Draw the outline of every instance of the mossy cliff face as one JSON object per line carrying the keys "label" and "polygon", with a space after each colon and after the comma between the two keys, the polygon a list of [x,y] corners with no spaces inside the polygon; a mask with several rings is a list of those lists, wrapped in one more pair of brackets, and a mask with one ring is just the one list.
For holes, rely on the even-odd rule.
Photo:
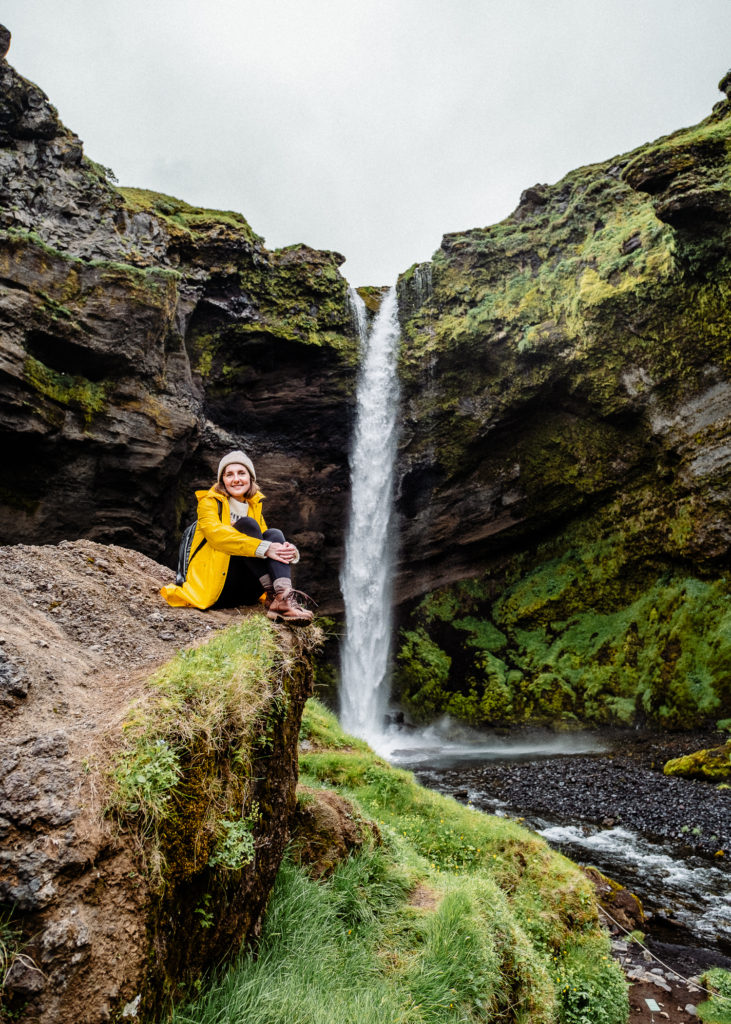
{"label": "mossy cliff face", "polygon": [[4,542],[36,542],[83,536],[134,546],[155,557],[172,557],[181,528],[194,514],[193,489],[211,484],[219,457],[232,447],[244,447],[255,461],[268,502],[268,520],[282,522],[297,541],[311,569],[306,584],[333,604],[347,484],[347,446],[358,349],[338,254],[297,245],[271,253],[240,214],[195,208],[174,198],[136,189],[115,188],[112,173],[85,158],[80,140],[64,127],[44,94],[0,59],[0,310],[2,317],[0,380],[0,435],[6,454],[0,476],[0,534]]}
{"label": "mossy cliff face", "polygon": [[445,711],[479,723],[539,721],[650,722],[678,728],[726,716],[731,702],[727,560],[730,549],[731,383],[731,103],[723,99],[706,121],[611,161],[577,170],[554,186],[539,185],[525,192],[515,213],[495,227],[447,236],[431,263],[412,268],[399,282],[404,333],[401,363],[404,387],[399,507],[402,548],[412,556],[398,578],[402,602],[432,592],[406,615],[397,672],[401,696],[412,709],[426,717]]}

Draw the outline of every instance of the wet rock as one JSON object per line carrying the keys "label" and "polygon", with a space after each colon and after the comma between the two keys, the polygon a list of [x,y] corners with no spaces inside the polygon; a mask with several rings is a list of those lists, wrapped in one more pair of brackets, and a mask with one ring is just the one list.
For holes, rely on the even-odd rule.
{"label": "wet rock", "polygon": [[[686,847],[714,856],[718,850],[731,849],[731,791],[719,789],[696,780],[664,776],[658,767],[667,759],[659,754],[657,768],[653,769],[640,758],[621,755],[608,759],[586,755],[518,762],[485,762],[478,767],[434,772],[417,770],[419,780],[449,793],[468,785],[470,791],[500,800],[521,812],[544,813],[552,817],[602,823],[608,808],[616,808],[615,827],[625,826],[646,835],[682,842]],[[492,807],[492,802],[477,795],[474,799],[477,806]],[[639,749],[649,753],[649,740],[638,742]],[[691,736],[683,743],[694,743]]]}

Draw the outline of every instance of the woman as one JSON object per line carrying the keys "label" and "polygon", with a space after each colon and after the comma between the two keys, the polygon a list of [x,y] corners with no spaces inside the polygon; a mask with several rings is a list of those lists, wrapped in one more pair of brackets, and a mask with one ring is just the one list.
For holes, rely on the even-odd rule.
{"label": "woman", "polygon": [[267,528],[262,512],[263,494],[258,490],[253,463],[243,451],[234,451],[223,457],[219,463],[217,482],[208,490],[197,491],[198,517],[183,585],[167,585],[160,590],[162,595],[171,606],[192,606],[200,609],[230,607],[256,603],[264,590],[267,598],[269,618],[300,624],[310,623],[314,614],[298,604],[291,582],[291,565],[299,562],[299,554],[295,546],[286,541],[281,531]]}

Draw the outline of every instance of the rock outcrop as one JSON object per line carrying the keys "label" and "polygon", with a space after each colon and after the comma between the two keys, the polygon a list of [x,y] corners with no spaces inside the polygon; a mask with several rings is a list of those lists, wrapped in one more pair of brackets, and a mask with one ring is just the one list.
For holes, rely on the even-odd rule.
{"label": "rock outcrop", "polygon": [[291,854],[294,863],[305,865],[313,878],[329,878],[336,866],[367,845],[380,845],[382,841],[380,831],[376,823],[363,818],[352,803],[334,791],[299,785],[297,793],[297,804],[292,824]]}
{"label": "rock outcrop", "polygon": [[552,721],[650,721],[678,728],[727,716],[731,705],[728,601],[731,489],[731,161],[731,103],[725,98],[706,121],[611,161],[577,170],[555,185],[538,185],[526,191],[516,212],[496,226],[447,236],[430,264],[414,267],[399,282],[405,334],[401,363],[404,384],[399,535],[409,558],[397,581],[402,602],[433,592],[405,622],[399,683],[403,697],[418,715],[448,712],[477,722]]}
{"label": "rock outcrop", "polygon": [[722,783],[731,778],[731,739],[724,744],[708,749],[704,749],[667,761],[663,769],[665,775],[689,778],[699,778]]}
{"label": "rock outcrop", "polygon": [[308,567],[306,584],[325,606],[338,606],[337,577],[347,490],[347,450],[357,347],[339,255],[298,245],[271,253],[240,214],[197,209],[166,195],[115,187],[111,172],[85,158],[81,141],[63,125],[44,93],[0,59],[0,441],[6,454],[0,474],[0,538],[5,542],[51,542],[82,537],[134,547],[153,557],[172,559],[182,526],[194,516],[194,488],[211,484],[219,456],[229,447],[245,447],[257,464],[271,522],[283,521],[301,548]]}
{"label": "rock outcrop", "polygon": [[[39,1024],[96,1024],[119,1016],[155,1020],[171,997],[246,941],[254,940],[288,837],[294,810],[300,716],[311,686],[306,633],[274,628],[258,610],[248,619],[235,612],[205,612],[161,606],[157,590],[173,573],[137,552],[81,541],[57,546],[3,548],[0,591],[4,612],[0,667],[3,732],[0,745],[0,904],[4,909],[3,940],[9,968],[0,998],[3,1010]],[[195,682],[180,691],[149,684],[151,670],[185,647],[193,676],[224,634],[251,621],[274,646],[271,672],[250,681],[247,698],[224,712],[236,718],[231,736],[221,731],[217,742],[194,728]],[[247,672],[247,645],[242,642],[228,651],[217,671],[214,697],[220,701],[232,674]],[[167,702],[175,705],[169,734],[149,734],[149,743],[138,748],[130,737],[146,738],[140,723],[153,718]],[[145,819],[137,802],[156,796],[163,816]],[[177,766],[165,789],[164,771]]]}

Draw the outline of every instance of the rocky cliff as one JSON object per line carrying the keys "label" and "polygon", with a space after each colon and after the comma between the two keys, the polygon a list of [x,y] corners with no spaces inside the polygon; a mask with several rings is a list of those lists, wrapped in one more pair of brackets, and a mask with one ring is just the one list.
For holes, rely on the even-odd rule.
{"label": "rocky cliff", "polygon": [[81,541],[41,547],[20,545],[1,549],[0,596],[5,611],[0,659],[0,704],[4,722],[0,752],[0,895],[2,954],[0,1016],[48,1024],[95,1024],[113,1018],[153,1019],[201,973],[255,938],[287,842],[294,808],[300,716],[312,684],[306,646],[317,638],[315,627],[297,632],[275,628],[262,613],[203,612],[162,607],[157,590],[172,572],[132,550]]}
{"label": "rocky cliff", "polygon": [[[431,593],[405,616],[398,675],[402,696],[415,712],[427,717],[445,710],[476,722],[565,721],[648,721],[678,727],[731,714],[731,658],[727,568],[730,544],[731,428],[731,103],[726,97],[705,121],[621,157],[575,171],[555,185],[537,185],[525,192],[515,213],[494,227],[446,236],[431,263],[414,267],[399,281],[405,333],[401,363],[404,386],[399,513],[403,548],[411,557],[398,576],[401,601]],[[731,75],[720,86],[731,93]]]}
{"label": "rocky cliff", "polygon": [[[339,254],[295,246],[271,253],[240,214],[199,209],[165,195],[115,187],[112,173],[85,158],[81,141],[62,124],[46,96],[1,59],[0,78],[0,438],[5,454],[0,472],[0,537],[5,543],[51,541],[80,537],[132,546],[153,557],[172,557],[182,526],[194,516],[193,488],[210,484],[224,449],[243,446],[257,464],[270,521],[284,520],[309,563],[306,587],[322,597],[324,607],[337,602],[337,578],[347,487],[347,447],[357,349]],[[4,31],[1,50],[6,53],[10,35]]]}

